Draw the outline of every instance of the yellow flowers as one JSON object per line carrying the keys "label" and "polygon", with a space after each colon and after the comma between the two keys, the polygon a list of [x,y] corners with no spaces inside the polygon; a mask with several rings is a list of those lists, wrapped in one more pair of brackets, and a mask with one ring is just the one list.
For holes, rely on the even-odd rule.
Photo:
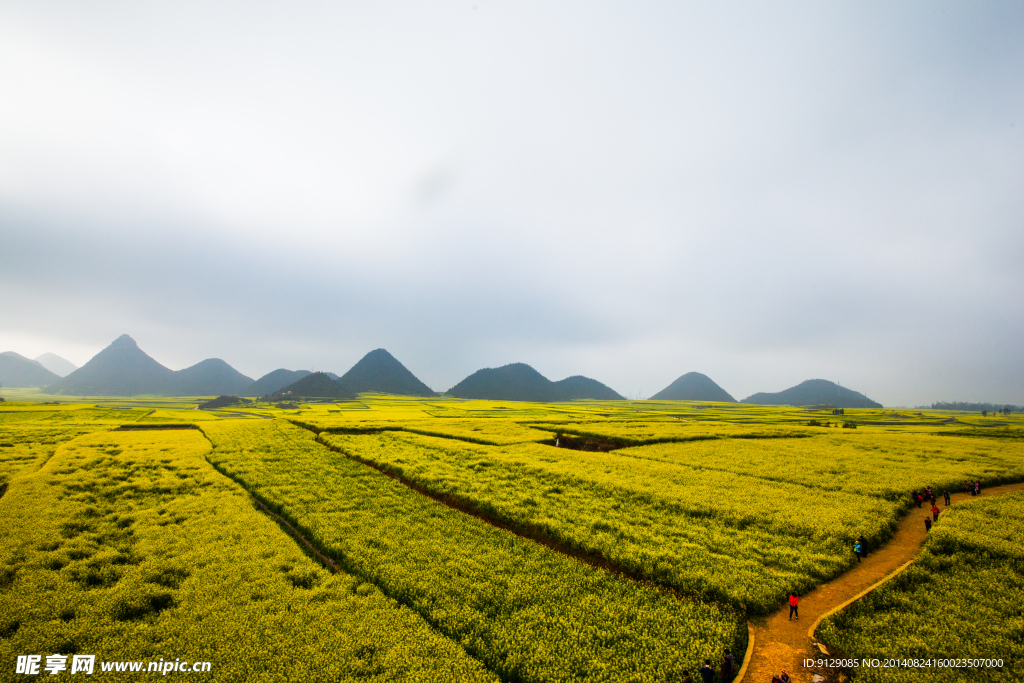
{"label": "yellow flowers", "polygon": [[352,577],[330,574],[304,555],[292,540],[253,506],[244,492],[213,470],[204,458],[211,447],[201,433],[193,431],[103,432],[77,439],[60,448],[41,471],[16,479],[0,502],[0,660],[4,667],[23,654],[89,653],[103,660],[181,658],[213,662],[206,679],[222,681],[369,680],[496,681],[492,674],[413,613]]}

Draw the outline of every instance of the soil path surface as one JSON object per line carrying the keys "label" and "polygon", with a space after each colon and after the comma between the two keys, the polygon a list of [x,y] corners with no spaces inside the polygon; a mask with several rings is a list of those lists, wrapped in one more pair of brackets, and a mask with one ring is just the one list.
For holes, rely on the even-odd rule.
{"label": "soil path surface", "polygon": [[[743,679],[744,683],[770,683],[773,675],[786,670],[795,683],[811,681],[814,673],[825,675],[825,671],[804,668],[801,663],[804,659],[822,656],[808,636],[808,628],[822,615],[861,593],[909,561],[917,557],[927,536],[924,521],[929,504],[925,503],[920,511],[915,507],[904,517],[892,539],[882,547],[874,550],[851,570],[800,598],[798,619],[789,620],[788,604],[768,617],[763,626],[752,626],[754,647],[750,663]],[[981,496],[986,497],[1024,489],[1024,483],[982,489]],[[969,494],[961,492],[952,495],[952,504],[975,498]],[[937,507],[945,509],[940,490],[937,494]]]}

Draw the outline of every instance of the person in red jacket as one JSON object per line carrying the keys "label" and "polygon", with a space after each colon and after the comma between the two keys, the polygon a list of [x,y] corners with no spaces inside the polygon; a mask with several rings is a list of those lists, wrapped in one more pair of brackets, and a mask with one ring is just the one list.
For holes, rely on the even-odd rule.
{"label": "person in red jacket", "polygon": [[794,594],[796,593],[791,593],[789,597],[790,611],[789,619],[792,620],[795,616],[798,620],[798,608],[799,598]]}
{"label": "person in red jacket", "polygon": [[932,508],[933,520],[937,522],[940,511],[938,507],[937,506],[933,504]]}

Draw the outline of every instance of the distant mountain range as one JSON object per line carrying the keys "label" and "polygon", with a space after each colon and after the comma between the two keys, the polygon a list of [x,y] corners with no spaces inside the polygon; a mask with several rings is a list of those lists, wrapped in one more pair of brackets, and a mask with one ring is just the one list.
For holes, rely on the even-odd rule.
{"label": "distant mountain range", "polygon": [[882,405],[870,399],[863,394],[840,386],[833,382],[821,379],[813,379],[804,381],[798,385],[777,393],[757,393],[742,400],[741,403],[769,405],[791,405],[795,406],[814,405],[831,405],[837,408],[882,408]]}
{"label": "distant mountain range", "polygon": [[45,368],[40,362],[25,357],[13,352],[9,351],[0,353],[0,384],[9,388],[21,388],[42,387],[60,379],[60,376]]}
{"label": "distant mountain range", "polygon": [[623,400],[621,395],[598,381],[582,376],[574,376],[555,382],[546,378],[529,365],[522,363],[514,363],[498,368],[487,368],[476,371],[446,392],[450,396],[459,398],[551,402],[580,399]]}
{"label": "distant mountain range", "polygon": [[46,387],[50,393],[83,396],[129,396],[143,394],[178,396],[257,396],[282,395],[316,397],[353,398],[360,392],[375,392],[421,396],[436,395],[386,350],[378,349],[367,354],[341,378],[335,373],[280,369],[271,372],[255,381],[239,372],[221,359],[208,359],[179,371],[170,370],[141,350],[130,336],[122,335],[83,366],[62,378],[42,367],[39,363],[10,352],[0,355],[0,379],[5,386]]}
{"label": "distant mountain range", "polygon": [[[49,352],[33,360],[12,352],[0,352],[0,385],[12,388],[42,388],[51,393],[81,396],[128,396],[144,394],[175,396],[323,397],[347,399],[368,392],[425,397],[437,395],[383,347],[369,352],[341,377],[333,373],[279,368],[254,381],[219,358],[207,359],[180,371],[170,370],[142,351],[131,337],[123,334],[80,368]],[[577,375],[558,381],[549,380],[527,364],[515,363],[503,366],[478,370],[451,388],[446,394],[459,398],[545,402],[571,401],[580,399],[625,400],[621,395],[597,380]],[[882,408],[880,404],[862,394],[826,380],[813,379],[777,393],[758,393],[743,399],[743,403],[773,405],[830,405],[840,408]],[[706,375],[689,371],[650,398],[657,400],[736,402],[734,398]]]}
{"label": "distant mountain range", "polygon": [[706,375],[696,372],[689,372],[679,377],[664,389],[652,396],[650,400],[677,400],[700,401],[736,402],[734,398]]}

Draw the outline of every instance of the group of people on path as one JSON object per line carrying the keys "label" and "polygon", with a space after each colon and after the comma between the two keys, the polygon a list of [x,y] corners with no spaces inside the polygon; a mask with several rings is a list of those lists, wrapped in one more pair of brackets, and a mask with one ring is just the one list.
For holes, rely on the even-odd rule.
{"label": "group of people on path", "polygon": [[[911,497],[919,509],[924,501],[929,501],[931,505],[931,517],[925,517],[924,521],[926,532],[930,532],[934,523],[937,522],[940,512],[936,502],[936,497],[931,487],[926,487],[920,492],[914,490]],[[963,484],[965,494],[970,492],[972,496],[976,496],[980,495],[981,485],[979,480],[972,481],[966,480]],[[951,496],[948,490],[943,490],[943,496],[946,508],[951,505]]]}
{"label": "group of people on path", "polygon": [[[735,661],[730,649],[725,647],[722,661],[720,667],[720,676],[718,679],[719,683],[730,683],[733,679],[736,673]],[[704,665],[700,668],[699,673],[703,683],[715,683],[716,677],[710,659],[705,659]],[[688,671],[684,670],[682,683],[693,683],[693,680]]]}

